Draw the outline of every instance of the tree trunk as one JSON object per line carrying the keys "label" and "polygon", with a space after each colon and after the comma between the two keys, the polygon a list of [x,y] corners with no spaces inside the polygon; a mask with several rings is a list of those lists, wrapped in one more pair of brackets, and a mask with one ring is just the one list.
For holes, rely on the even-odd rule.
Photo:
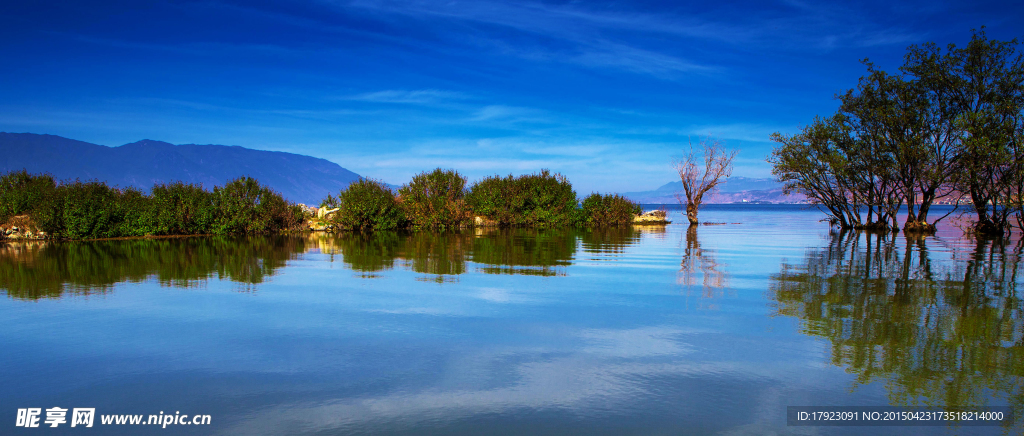
{"label": "tree trunk", "polygon": [[698,224],[697,215],[698,209],[696,204],[692,202],[688,202],[686,206],[686,212],[687,218],[691,226]]}

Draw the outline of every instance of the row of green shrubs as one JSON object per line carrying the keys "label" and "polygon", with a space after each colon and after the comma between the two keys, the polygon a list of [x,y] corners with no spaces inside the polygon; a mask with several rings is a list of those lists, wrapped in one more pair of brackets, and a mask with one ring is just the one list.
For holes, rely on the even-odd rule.
{"label": "row of green shrubs", "polygon": [[482,216],[503,227],[542,227],[575,226],[595,227],[628,225],[641,210],[640,205],[618,195],[591,194],[580,203],[569,181],[562,175],[543,170],[539,173],[519,176],[488,177],[466,188],[466,178],[454,170],[438,170],[420,173],[395,193],[383,182],[371,179],[362,179],[350,185],[336,197],[329,195],[320,206],[340,208],[337,214],[331,214],[331,220],[341,228],[357,230],[389,230],[407,227],[438,230],[454,229],[470,224],[475,216]]}
{"label": "row of green shrubs", "polygon": [[135,188],[116,188],[97,181],[83,182],[78,180],[58,183],[50,175],[32,175],[23,170],[0,175],[0,223],[15,215],[28,214],[39,229],[56,238],[83,239],[161,235],[227,234],[260,234],[297,228],[304,222],[303,207],[288,202],[279,194],[248,177],[242,177],[207,192],[202,186],[179,182],[155,185],[148,195]]}
{"label": "row of green shrubs", "polygon": [[[28,214],[39,229],[56,238],[83,239],[160,235],[229,234],[259,234],[299,228],[307,217],[300,205],[288,203],[277,193],[248,177],[242,177],[209,191],[200,186],[180,182],[155,185],[148,194],[134,188],[116,188],[97,181],[74,181],[59,183],[50,175],[32,175],[23,170],[0,175],[0,223],[15,215]],[[395,193],[382,181],[362,179],[350,185],[336,197],[329,194],[320,206],[340,208],[330,219],[339,228],[355,230],[390,230],[404,228],[447,230],[471,225],[475,216],[481,216],[500,227],[557,227],[570,226],[599,227],[628,225],[641,210],[639,205],[621,196],[592,194],[579,202],[570,182],[562,175],[543,170],[539,173],[519,176],[488,177],[467,187],[467,179],[456,171],[438,169],[419,174]]]}

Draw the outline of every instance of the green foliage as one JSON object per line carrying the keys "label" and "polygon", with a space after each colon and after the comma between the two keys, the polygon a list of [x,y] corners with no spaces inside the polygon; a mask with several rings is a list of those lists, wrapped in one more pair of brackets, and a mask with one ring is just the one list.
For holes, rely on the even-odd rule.
{"label": "green foliage", "polygon": [[489,177],[473,184],[465,199],[475,213],[486,216],[503,226],[534,226],[543,227],[574,224],[577,219],[577,198],[570,182],[560,174],[550,174],[548,170],[542,170],[540,173],[515,177],[511,175],[503,178],[498,176]]}
{"label": "green foliage", "polygon": [[[0,176],[0,209],[7,215],[27,213],[42,230],[57,238],[86,239],[157,235],[234,234],[262,234],[299,228],[309,215],[300,205],[290,204],[279,194],[250,177],[236,179],[210,192],[201,186],[178,182],[154,185],[149,196],[134,188],[115,188],[96,181],[55,183],[51,177],[31,175],[21,171]],[[377,231],[401,229],[410,226],[421,229],[444,230],[457,229],[469,223],[474,213],[486,216],[502,226],[522,226],[545,227],[585,225],[592,227],[626,225],[639,210],[639,206],[619,196],[591,195],[579,209],[573,187],[564,176],[543,170],[537,174],[485,178],[466,191],[466,179],[456,171],[438,169],[419,174],[400,190],[399,198],[381,181],[364,179],[352,184],[337,196],[329,195],[321,202],[321,206],[341,209],[329,218],[340,229]]]}
{"label": "green foliage", "polygon": [[219,214],[216,222],[213,227],[214,233],[227,234],[247,234],[266,233],[289,229],[300,224],[303,218],[301,209],[290,204],[279,194],[267,187],[261,186],[256,179],[249,177],[242,177],[229,182],[223,187],[215,187],[213,194],[214,203]]}
{"label": "green foliage", "polygon": [[425,172],[415,175],[410,183],[402,187],[399,191],[401,206],[413,227],[417,228],[442,230],[457,228],[469,222],[471,218],[471,213],[464,199],[466,179],[455,170],[443,170],[439,168],[429,173]]}
{"label": "green foliage", "polygon": [[323,208],[325,207],[330,209],[339,207],[339,202],[338,198],[333,196],[329,192],[325,199],[322,200],[319,207]]}
{"label": "green foliage", "polygon": [[768,161],[773,167],[773,173],[779,181],[785,183],[785,193],[798,192],[810,198],[829,214],[834,223],[843,228],[851,227],[860,220],[855,205],[851,204],[852,188],[850,180],[852,172],[849,162],[849,157],[844,152],[846,146],[841,142],[846,138],[842,133],[839,125],[833,118],[823,119],[816,117],[813,123],[795,135],[772,134],[771,140],[781,144],[774,149]]}
{"label": "green foliage", "polygon": [[52,195],[56,189],[56,184],[52,176],[43,174],[39,175],[33,175],[24,170],[7,173],[0,177],[0,220],[5,220],[10,217],[28,212]]}
{"label": "green foliage", "polygon": [[158,235],[189,235],[210,233],[218,216],[218,211],[213,194],[203,189],[201,185],[193,185],[179,182],[168,184],[159,184],[154,186],[152,190],[152,233]]}
{"label": "green foliage", "polygon": [[363,230],[392,230],[406,226],[405,214],[399,206],[394,194],[388,186],[381,181],[370,179],[361,179],[351,184],[339,194],[338,199],[340,209],[332,218],[337,224],[346,229]]}
{"label": "green foliage", "polygon": [[134,188],[119,189],[110,187],[100,182],[83,182],[77,181],[60,184],[54,192],[33,209],[31,214],[38,227],[57,238],[83,239],[108,238],[145,235],[151,232],[150,199]]}
{"label": "green foliage", "polygon": [[30,174],[20,171],[0,176],[0,207],[8,215],[27,213],[38,227],[55,238],[88,239],[159,235],[185,235],[215,233],[264,233],[292,229],[304,222],[304,213],[301,206],[288,203],[278,194],[250,178],[240,178],[211,193],[198,186],[179,182],[154,186],[150,196],[135,188],[116,188],[97,181],[84,182],[77,180],[56,185],[51,176]]}
{"label": "green foliage", "polygon": [[1024,54],[1017,51],[1020,44],[1017,40],[1005,41],[988,40],[983,29],[973,33],[970,43],[960,49],[950,44],[946,51],[932,43],[911,47],[902,70],[919,81],[936,108],[936,131],[950,137],[956,164],[951,173],[951,183],[957,191],[970,194],[972,206],[978,217],[976,229],[984,233],[1001,234],[1008,229],[1010,212],[1024,212],[1013,200],[1020,197],[1024,182]]}
{"label": "green foliage", "polygon": [[614,194],[602,195],[595,192],[583,199],[579,220],[580,224],[589,227],[618,226],[627,226],[632,224],[633,218],[642,212],[641,206],[624,197]]}
{"label": "green foliage", "polygon": [[976,231],[1000,235],[1008,229],[1012,212],[1024,217],[1024,207],[1019,200],[1024,189],[1024,55],[1017,52],[1018,41],[989,41],[983,31],[975,32],[968,46],[960,49],[951,44],[945,52],[933,43],[910,47],[900,75],[889,74],[866,62],[869,74],[861,78],[857,87],[839,96],[840,110],[832,117],[818,118],[800,134],[789,136],[776,134],[771,138],[780,144],[769,159],[774,172],[787,186],[787,190],[802,192],[825,209],[840,228],[899,229],[896,215],[904,203],[909,205],[905,230],[934,231],[934,222],[928,222],[929,207],[943,196],[969,195],[977,218]]}

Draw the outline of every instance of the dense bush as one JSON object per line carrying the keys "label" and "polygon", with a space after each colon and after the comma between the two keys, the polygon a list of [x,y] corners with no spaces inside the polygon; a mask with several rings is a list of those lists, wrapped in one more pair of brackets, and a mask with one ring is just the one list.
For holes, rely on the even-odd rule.
{"label": "dense bush", "polygon": [[[116,188],[97,181],[55,183],[52,177],[19,171],[0,176],[0,218],[27,213],[40,229],[57,238],[83,239],[154,235],[235,234],[260,234],[300,228],[308,214],[302,206],[289,203],[279,194],[250,177],[236,179],[210,192],[201,186],[178,182],[154,185],[149,196],[135,188]],[[474,214],[485,216],[502,226],[526,226],[545,227],[583,225],[595,227],[628,224],[640,207],[621,196],[592,194],[579,208],[572,186],[564,176],[546,171],[529,175],[485,178],[466,190],[466,179],[456,171],[437,169],[419,174],[400,190],[400,198],[382,181],[362,179],[350,185],[337,196],[328,195],[320,205],[341,209],[329,218],[337,228],[353,230],[392,230],[408,227],[439,230],[454,229],[470,223]]]}
{"label": "dense bush", "polygon": [[466,179],[454,170],[443,170],[439,168],[430,173],[424,172],[414,176],[411,182],[400,189],[400,204],[411,225],[416,228],[435,229],[452,229],[468,223],[471,218],[471,213],[464,199]]}
{"label": "dense bush", "polygon": [[371,179],[362,179],[352,183],[338,195],[339,212],[332,215],[332,221],[344,228],[358,230],[392,230],[406,226],[406,219],[404,213],[399,206],[391,189],[384,182]]}
{"label": "dense bush", "polygon": [[223,187],[215,187],[213,194],[214,205],[219,215],[213,227],[214,233],[229,234],[245,234],[264,233],[288,229],[299,225],[303,219],[301,208],[290,204],[279,194],[267,187],[261,186],[256,179],[249,177],[242,177],[229,182]]}
{"label": "dense bush", "polygon": [[580,224],[589,227],[616,226],[624,226],[632,224],[634,217],[643,211],[640,205],[616,194],[603,195],[596,193],[591,193],[582,203],[579,219]]}
{"label": "dense bush", "polygon": [[218,216],[213,194],[203,189],[201,185],[193,185],[179,182],[168,184],[159,184],[154,186],[152,190],[152,233],[158,235],[189,235],[211,233]]}
{"label": "dense bush", "polygon": [[277,193],[247,177],[232,181],[211,193],[200,186],[178,182],[154,186],[150,196],[135,188],[116,188],[97,181],[83,182],[78,180],[57,185],[49,175],[29,175],[24,170],[0,176],[0,218],[27,212],[38,228],[57,238],[86,239],[154,235],[182,235],[216,233],[264,233],[297,228],[305,219],[301,206],[288,203]]}
{"label": "dense bush", "polygon": [[33,175],[24,170],[7,173],[0,177],[0,220],[5,220],[11,216],[26,213],[52,195],[56,189],[56,183],[51,175]]}
{"label": "dense bush", "polygon": [[503,178],[498,176],[489,177],[474,184],[466,196],[466,201],[476,214],[487,216],[502,226],[545,226],[572,225],[576,220],[577,199],[571,184],[565,177],[559,174],[551,175],[548,170],[542,170],[540,173],[515,177],[511,175]]}
{"label": "dense bush", "polygon": [[150,199],[141,192],[133,188],[120,189],[110,187],[98,181],[84,182],[76,181],[59,184],[52,194],[44,198],[31,212],[32,218],[40,228],[55,237],[76,239],[93,238],[106,238],[147,235],[151,231]]}

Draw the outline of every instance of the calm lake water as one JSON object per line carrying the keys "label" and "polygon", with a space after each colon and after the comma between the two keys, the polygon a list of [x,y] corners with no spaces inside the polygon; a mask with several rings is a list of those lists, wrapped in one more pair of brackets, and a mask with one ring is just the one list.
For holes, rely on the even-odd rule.
{"label": "calm lake water", "polygon": [[[530,434],[1020,434],[1021,422],[1012,427],[787,427],[786,406],[861,406],[926,405],[941,408],[1011,405],[1019,415],[1024,405],[1024,307],[1018,291],[1021,241],[975,241],[948,224],[931,238],[830,233],[820,213],[795,206],[709,206],[700,213],[702,221],[729,223],[689,229],[683,225],[600,231],[476,230],[462,233],[175,239],[0,245],[0,320],[0,410],[6,417],[1,434],[228,434],[232,435],[349,434]],[[14,427],[18,408],[53,408],[96,408],[94,428],[61,426],[30,429]],[[210,426],[101,426],[100,414],[210,414]]]}

